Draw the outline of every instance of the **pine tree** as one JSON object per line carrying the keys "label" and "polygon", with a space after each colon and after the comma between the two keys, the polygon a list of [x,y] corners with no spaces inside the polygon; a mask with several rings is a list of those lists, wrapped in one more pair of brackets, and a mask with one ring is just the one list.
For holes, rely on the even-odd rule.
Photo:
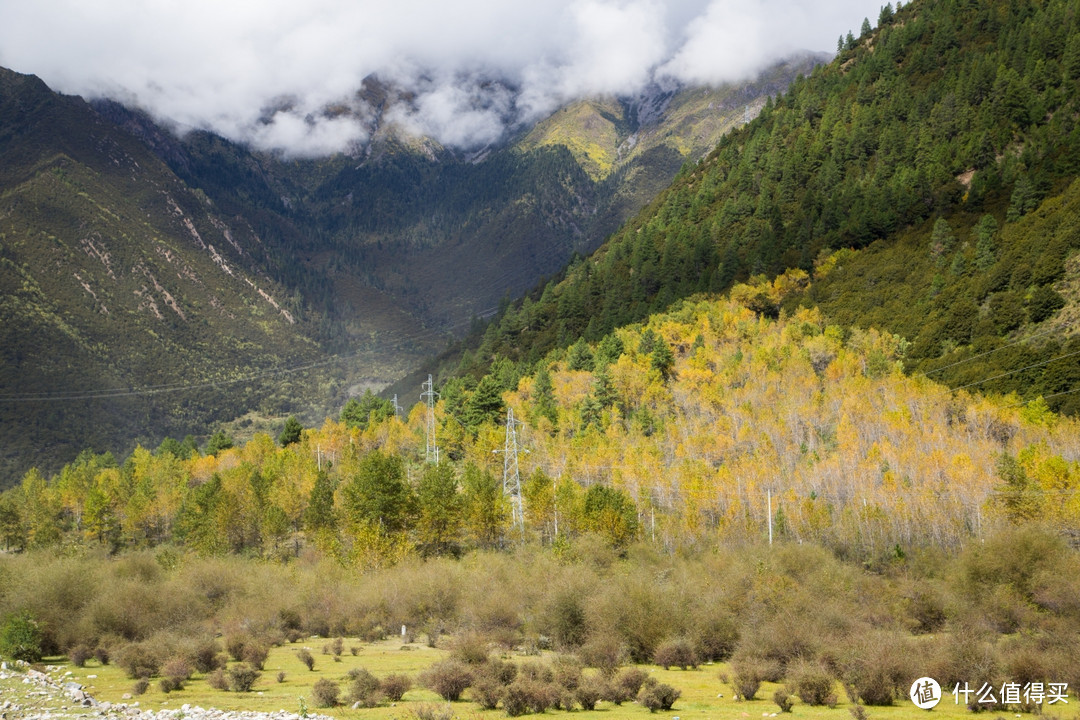
{"label": "pine tree", "polygon": [[285,423],[283,429],[278,438],[278,443],[283,447],[299,442],[303,429],[302,425],[295,416],[290,416]]}

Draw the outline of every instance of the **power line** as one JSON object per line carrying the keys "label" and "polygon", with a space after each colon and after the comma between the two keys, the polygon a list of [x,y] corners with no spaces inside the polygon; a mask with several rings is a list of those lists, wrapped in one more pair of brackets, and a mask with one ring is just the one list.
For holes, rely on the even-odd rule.
{"label": "power line", "polygon": [[[966,363],[1004,349],[1028,342],[1038,338],[1057,333],[1058,329],[1047,330],[1047,331],[1018,340],[978,354],[962,360],[956,361],[947,365],[924,372],[923,374],[928,376],[934,373],[940,372],[949,368]],[[1066,324],[1066,328],[1070,328],[1071,324]]]}
{"label": "power line", "polygon": [[1009,376],[1019,372],[1049,364],[1049,363],[1075,356],[1080,354],[1080,350],[1076,351],[1025,366],[1008,372],[985,378],[981,380],[958,387],[956,390],[961,390],[983,384],[983,383]]}

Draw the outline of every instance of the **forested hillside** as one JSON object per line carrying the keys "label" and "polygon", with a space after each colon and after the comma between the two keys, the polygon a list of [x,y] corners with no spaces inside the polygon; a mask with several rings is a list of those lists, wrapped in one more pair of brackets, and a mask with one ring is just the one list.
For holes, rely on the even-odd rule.
{"label": "forested hillside", "polygon": [[[120,465],[109,455],[87,454],[50,479],[33,470],[2,498],[2,541],[10,547],[37,547],[61,542],[120,548],[175,543],[204,554],[248,552],[283,558],[310,544],[350,565],[381,566],[411,555],[456,555],[470,548],[497,548],[520,540],[503,483],[506,413],[526,423],[518,429],[525,537],[549,545],[592,532],[617,549],[641,539],[668,550],[709,547],[718,541],[751,541],[766,537],[771,520],[775,536],[823,544],[841,555],[872,562],[900,549],[961,546],[987,523],[1037,519],[1072,532],[1080,531],[1080,439],[1076,422],[1056,416],[1042,403],[1021,404],[1016,397],[995,402],[900,372],[906,342],[895,335],[830,326],[819,311],[803,309],[774,321],[737,302],[694,300],[641,326],[622,328],[593,346],[577,342],[562,359],[543,361],[534,376],[519,377],[505,361],[474,386],[456,381],[445,386],[435,412],[442,463],[424,465],[426,410],[419,404],[402,420],[372,397],[345,410],[342,421],[281,435],[282,448],[267,436],[204,456],[173,441],[154,452],[141,448]],[[735,295],[753,300],[752,287],[738,286]],[[777,282],[776,293],[798,284]]]}
{"label": "forested hillside", "polygon": [[689,170],[592,256],[506,310],[500,321],[444,362],[478,378],[497,355],[532,364],[553,348],[569,346],[579,335],[594,341],[619,325],[638,320],[693,292],[725,290],[735,282],[798,267],[814,275],[806,295],[789,297],[787,308],[816,305],[843,322],[897,332],[913,343],[906,366],[928,371],[1031,336],[1042,341],[981,359],[940,377],[957,386],[1038,362],[1037,372],[1013,373],[990,385],[995,391],[1051,395],[1051,406],[1074,411],[1073,397],[1058,394],[1074,387],[1076,364],[1051,366],[1050,359],[1069,355],[1076,296],[1072,256],[1080,245],[1070,185],[1080,166],[1080,20],[1074,5],[1063,1],[1040,4],[940,0],[883,8],[877,29],[841,39],[839,56],[768,104],[755,121],[725,137],[707,159]]}

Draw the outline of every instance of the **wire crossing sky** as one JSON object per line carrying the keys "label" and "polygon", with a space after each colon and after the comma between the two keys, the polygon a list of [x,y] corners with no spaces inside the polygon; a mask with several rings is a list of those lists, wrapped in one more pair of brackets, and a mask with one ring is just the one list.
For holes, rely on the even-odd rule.
{"label": "wire crossing sky", "polygon": [[[452,146],[475,147],[500,140],[512,126],[529,123],[572,99],[595,94],[633,95],[654,81],[711,84],[747,79],[767,64],[797,50],[834,51],[840,34],[858,31],[864,17],[876,24],[881,0],[835,0],[812,3],[795,0],[565,0],[523,3],[494,0],[305,0],[102,0],[0,0],[0,66],[39,76],[55,90],[87,97],[109,97],[144,108],[181,129],[200,128],[288,154],[315,156],[342,150],[367,139],[367,125],[357,120],[373,112],[355,95],[365,77],[374,75],[410,93],[413,101],[394,110],[388,120]],[[328,104],[351,109],[351,115],[325,113]]]}

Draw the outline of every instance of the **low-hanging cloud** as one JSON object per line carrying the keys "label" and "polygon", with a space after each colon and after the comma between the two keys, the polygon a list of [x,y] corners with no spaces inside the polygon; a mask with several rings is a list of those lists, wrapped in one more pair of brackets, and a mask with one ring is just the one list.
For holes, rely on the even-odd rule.
{"label": "low-hanging cloud", "polygon": [[[181,128],[208,129],[255,146],[301,156],[317,156],[348,149],[369,139],[375,116],[451,146],[474,147],[498,141],[512,127],[533,121],[571,99],[598,94],[632,95],[654,81],[668,78],[691,84],[717,84],[746,78],[795,49],[832,50],[837,36],[876,16],[880,0],[839,0],[810,4],[797,0],[550,0],[539,3],[512,3],[501,0],[400,0],[390,3],[367,0],[115,0],[101,4],[74,0],[0,0],[0,65],[36,75],[61,92],[114,98],[139,106]],[[374,108],[356,93],[369,75],[394,85],[399,101],[388,108]]]}

